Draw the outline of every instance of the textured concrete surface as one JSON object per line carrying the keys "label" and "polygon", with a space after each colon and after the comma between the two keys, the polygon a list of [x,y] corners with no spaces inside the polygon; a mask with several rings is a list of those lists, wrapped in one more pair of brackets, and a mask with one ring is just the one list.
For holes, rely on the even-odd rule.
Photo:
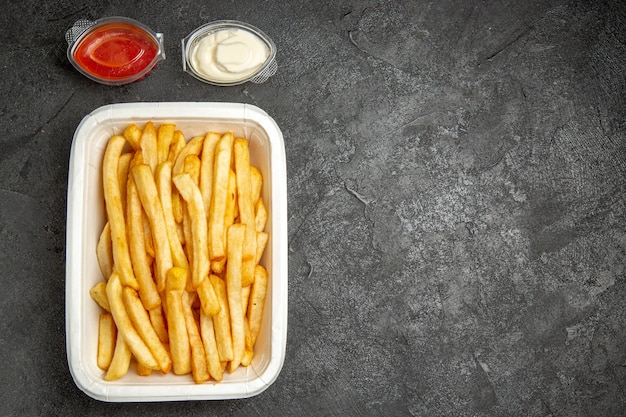
{"label": "textured concrete surface", "polygon": [[[1,150],[0,155],[0,416],[112,415],[165,416],[177,415],[240,416],[618,416],[626,410],[626,125],[626,8],[624,2],[571,0],[489,1],[413,1],[167,2],[92,1],[37,2],[28,0],[6,4],[0,19]],[[73,132],[83,116],[101,105],[120,101],[240,101],[262,107],[277,121],[285,137],[288,167],[289,237],[289,322],[286,361],[278,380],[263,394],[246,400],[152,404],[106,404],[89,399],[74,386],[66,362],[64,325],[65,223],[68,159]],[[64,31],[77,19],[114,15],[133,17],[165,34],[167,59],[143,81],[119,88],[97,85],[76,73],[65,58]],[[246,21],[266,31],[278,46],[279,71],[267,84],[220,88],[201,84],[181,70],[179,40],[201,23],[226,17]]]}

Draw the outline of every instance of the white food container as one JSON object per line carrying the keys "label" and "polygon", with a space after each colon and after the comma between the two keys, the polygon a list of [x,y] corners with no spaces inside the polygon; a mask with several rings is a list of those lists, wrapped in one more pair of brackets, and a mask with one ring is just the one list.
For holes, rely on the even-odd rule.
{"label": "white food container", "polygon": [[[288,287],[286,166],[283,136],[275,121],[259,108],[249,104],[227,103],[172,102],[168,103],[136,103],[114,104],[100,107],[83,118],[74,135],[69,164],[67,212],[66,256],[66,342],[69,367],[76,385],[89,396],[102,401],[119,402],[205,400],[218,400],[250,397],[261,393],[276,380],[284,362],[287,331],[287,301]],[[122,133],[129,124],[134,123],[141,128],[149,119],[157,125],[164,123],[175,123],[177,129],[182,131],[187,139],[213,131],[224,132],[231,129],[235,135],[248,138],[252,165],[258,166],[264,177],[262,196],[270,214],[265,230],[271,234],[262,262],[270,277],[261,330],[255,346],[255,354],[250,366],[240,368],[231,374],[225,372],[223,382],[195,384],[190,375],[180,376],[155,372],[146,377],[137,376],[132,365],[127,375],[113,382],[103,380],[104,373],[96,365],[98,319],[101,309],[90,297],[89,289],[103,279],[96,258],[96,244],[105,222],[102,182],[102,160],[108,139],[113,135]]]}

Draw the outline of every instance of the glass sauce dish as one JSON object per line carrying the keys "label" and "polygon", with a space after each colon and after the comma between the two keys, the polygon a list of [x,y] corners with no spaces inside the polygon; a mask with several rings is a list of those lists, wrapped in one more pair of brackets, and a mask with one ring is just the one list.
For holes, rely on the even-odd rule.
{"label": "glass sauce dish", "polygon": [[275,44],[267,35],[257,28],[249,24],[233,20],[221,20],[208,23],[197,28],[182,40],[183,70],[200,80],[207,83],[220,86],[233,86],[248,82],[263,83],[276,73],[277,69]]}
{"label": "glass sauce dish", "polygon": [[77,21],[66,33],[66,39],[68,43],[67,55],[69,60],[78,71],[87,77],[99,83],[110,85],[124,85],[141,79],[147,75],[160,61],[165,59],[162,34],[155,32],[138,21],[123,17],[107,17],[95,21],[83,20]]}

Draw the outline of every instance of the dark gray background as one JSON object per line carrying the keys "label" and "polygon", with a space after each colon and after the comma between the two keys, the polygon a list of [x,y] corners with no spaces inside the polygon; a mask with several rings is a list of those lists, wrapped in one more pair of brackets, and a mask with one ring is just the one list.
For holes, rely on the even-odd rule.
{"label": "dark gray background", "polygon": [[[0,19],[0,124],[0,415],[279,416],[616,416],[626,408],[626,223],[626,77],[626,6],[620,1],[537,0],[523,1],[240,1],[45,1],[5,1]],[[65,351],[64,309],[65,237],[68,158],[74,130],[84,115],[104,104],[136,101],[230,101],[256,104],[275,118],[284,135],[288,168],[289,238],[289,322],[286,360],[278,380],[259,397],[234,401],[142,404],[108,404],[91,400],[76,388],[69,373]],[[64,32],[75,20],[115,15],[135,18],[165,34],[167,59],[145,80],[118,88],[99,85],[77,74],[65,57]],[[267,84],[221,88],[204,85],[181,71],[180,39],[205,22],[222,18],[245,20],[271,35],[278,48],[279,71]]]}

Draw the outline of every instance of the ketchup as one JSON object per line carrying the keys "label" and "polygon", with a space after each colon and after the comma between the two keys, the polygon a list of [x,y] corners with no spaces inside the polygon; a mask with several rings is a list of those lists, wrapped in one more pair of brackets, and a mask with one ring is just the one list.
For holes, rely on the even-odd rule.
{"label": "ketchup", "polygon": [[153,63],[158,52],[159,45],[152,35],[141,28],[124,23],[115,23],[115,24],[98,27],[89,33],[82,39],[73,52],[73,56],[76,62],[84,71],[93,76],[104,80],[111,81],[121,80],[139,74]]}

